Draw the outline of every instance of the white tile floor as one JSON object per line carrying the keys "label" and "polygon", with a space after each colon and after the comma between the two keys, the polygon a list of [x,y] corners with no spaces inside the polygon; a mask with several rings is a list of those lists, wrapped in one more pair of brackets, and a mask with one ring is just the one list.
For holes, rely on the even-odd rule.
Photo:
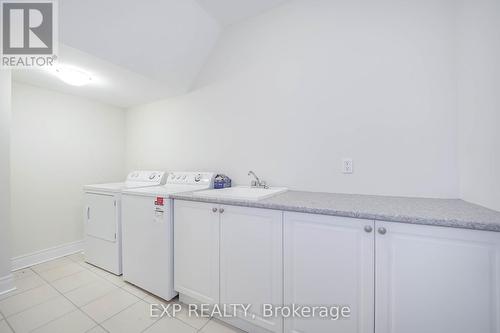
{"label": "white tile floor", "polygon": [[22,333],[26,332],[49,333],[59,332],[72,333],[82,333],[86,332],[97,333],[107,332],[127,333],[152,332],[173,333],[226,333],[243,332],[212,319],[189,317],[185,309],[174,318],[164,317],[160,319],[150,317],[150,304],[166,303],[165,302],[109,273],[84,262],[82,254],[74,254],[27,268],[14,273],[17,289],[13,292],[0,296],[0,333]]}

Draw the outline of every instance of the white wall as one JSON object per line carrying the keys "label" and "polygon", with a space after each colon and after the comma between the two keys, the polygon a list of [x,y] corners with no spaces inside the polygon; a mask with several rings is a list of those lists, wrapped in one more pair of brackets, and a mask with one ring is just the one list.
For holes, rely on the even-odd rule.
{"label": "white wall", "polygon": [[12,185],[12,230],[13,256],[23,255],[67,243],[81,240],[83,236],[83,203],[82,188],[83,184],[123,180],[125,173],[125,116],[122,109],[77,97],[14,82],[12,105],[13,112],[11,157],[12,161],[11,175]]}
{"label": "white wall", "polygon": [[458,44],[459,48],[458,75],[460,172],[461,195],[464,199],[500,211],[500,61],[500,2],[496,0],[462,0],[458,18]]}
{"label": "white wall", "polygon": [[10,271],[11,267],[10,254],[10,212],[10,151],[11,115],[11,75],[10,71],[0,70],[0,294],[14,287],[13,286]]}
{"label": "white wall", "polygon": [[[415,196],[458,197],[456,89],[454,55],[454,1],[442,0],[406,1],[386,0],[378,1],[304,0],[295,1],[226,29],[197,82],[196,89],[192,94],[135,108],[127,112],[127,168],[212,170],[226,173],[238,183],[248,183],[247,172],[250,168],[273,185],[284,185],[297,189],[323,191]],[[353,157],[355,174],[346,176],[340,172],[342,157]]]}

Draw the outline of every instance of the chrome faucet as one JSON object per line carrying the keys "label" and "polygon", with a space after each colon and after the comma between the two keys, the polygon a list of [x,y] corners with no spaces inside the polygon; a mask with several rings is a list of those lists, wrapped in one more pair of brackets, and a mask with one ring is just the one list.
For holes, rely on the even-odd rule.
{"label": "chrome faucet", "polygon": [[266,182],[267,181],[261,181],[259,177],[252,171],[248,171],[248,176],[252,176],[256,179],[251,181],[251,187],[268,189],[269,187]]}

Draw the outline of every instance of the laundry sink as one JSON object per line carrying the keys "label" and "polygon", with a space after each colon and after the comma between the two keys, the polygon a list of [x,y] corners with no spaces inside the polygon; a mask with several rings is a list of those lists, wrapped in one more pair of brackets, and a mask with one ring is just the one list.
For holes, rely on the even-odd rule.
{"label": "laundry sink", "polygon": [[219,199],[249,200],[256,201],[271,197],[276,195],[287,191],[287,188],[280,187],[260,188],[245,186],[238,186],[229,188],[208,190],[200,191],[196,192],[197,196]]}

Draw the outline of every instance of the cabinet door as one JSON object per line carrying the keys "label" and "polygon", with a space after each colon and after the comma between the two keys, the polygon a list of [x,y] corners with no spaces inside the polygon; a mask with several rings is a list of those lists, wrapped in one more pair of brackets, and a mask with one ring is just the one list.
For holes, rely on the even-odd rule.
{"label": "cabinet door", "polygon": [[174,287],[176,291],[204,303],[215,304],[219,302],[219,213],[213,209],[218,208],[215,204],[202,203],[174,200]]}
{"label": "cabinet door", "polygon": [[374,323],[374,221],[348,218],[284,212],[284,301],[285,305],[314,306],[348,306],[350,310],[350,319],[331,320],[316,316],[312,318],[296,318],[290,317],[285,319],[285,332],[304,333],[373,333]]}
{"label": "cabinet door", "polygon": [[250,315],[246,317],[239,313],[240,319],[273,332],[282,332],[282,321],[280,317],[264,318],[262,309],[264,304],[282,305],[283,301],[282,246],[282,212],[271,210],[231,206],[221,206],[221,220],[220,267],[221,281],[220,300],[222,304],[251,304]]}
{"label": "cabinet door", "polygon": [[86,205],[85,218],[85,229],[86,235],[112,242],[116,242],[117,230],[117,203],[115,197],[112,195],[93,193],[86,193],[85,196]]}
{"label": "cabinet door", "polygon": [[376,333],[468,333],[472,332],[491,333],[500,333],[500,233],[384,222],[377,222],[376,261]]}

